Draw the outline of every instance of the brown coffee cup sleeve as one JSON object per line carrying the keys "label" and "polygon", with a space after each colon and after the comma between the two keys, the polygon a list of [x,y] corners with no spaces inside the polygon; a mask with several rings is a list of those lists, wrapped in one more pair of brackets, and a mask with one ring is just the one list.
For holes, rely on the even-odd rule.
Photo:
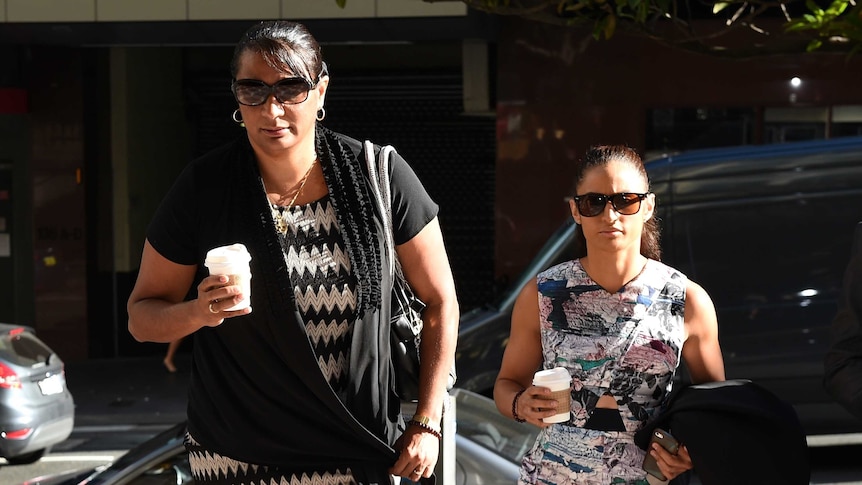
{"label": "brown coffee cup sleeve", "polygon": [[570,412],[571,403],[570,405],[571,395],[569,389],[566,389],[558,391],[553,391],[544,398],[550,400],[556,400],[557,402],[556,410],[557,414],[566,413]]}

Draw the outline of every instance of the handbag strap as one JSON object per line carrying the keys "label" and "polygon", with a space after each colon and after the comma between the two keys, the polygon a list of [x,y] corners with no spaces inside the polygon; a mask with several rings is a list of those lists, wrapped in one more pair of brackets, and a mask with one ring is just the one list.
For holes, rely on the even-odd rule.
{"label": "handbag strap", "polygon": [[[398,300],[402,308],[411,308],[419,312],[426,306],[415,295],[405,277],[398,257],[395,251],[394,230],[392,219],[391,194],[391,185],[389,179],[389,161],[391,153],[395,152],[395,148],[389,145],[381,147],[378,157],[375,160],[373,144],[367,139],[364,144],[372,192],[382,215],[385,237],[384,243],[386,254],[390,261],[389,270],[393,285],[398,291],[393,292],[393,296]],[[420,328],[413,328],[414,334],[418,334]]]}
{"label": "handbag strap", "polygon": [[396,273],[401,273],[400,266],[394,248],[394,240],[392,223],[391,190],[389,179],[389,154],[395,151],[393,147],[388,145],[381,148],[378,158],[375,160],[373,144],[366,139],[364,146],[372,192],[380,211],[384,229],[384,246],[389,261],[394,262],[390,266],[390,277],[394,277]]}

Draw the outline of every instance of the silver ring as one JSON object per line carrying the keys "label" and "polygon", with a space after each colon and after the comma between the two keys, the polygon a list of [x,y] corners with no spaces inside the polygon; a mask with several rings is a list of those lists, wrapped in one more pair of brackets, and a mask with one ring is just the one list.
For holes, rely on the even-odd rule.
{"label": "silver ring", "polygon": [[421,470],[418,468],[417,468],[413,470],[413,473],[416,475],[421,475]]}
{"label": "silver ring", "polygon": [[216,314],[220,312],[213,309],[213,304],[217,302],[219,300],[213,300],[215,301],[210,301],[210,302],[208,306],[210,312],[214,314]]}

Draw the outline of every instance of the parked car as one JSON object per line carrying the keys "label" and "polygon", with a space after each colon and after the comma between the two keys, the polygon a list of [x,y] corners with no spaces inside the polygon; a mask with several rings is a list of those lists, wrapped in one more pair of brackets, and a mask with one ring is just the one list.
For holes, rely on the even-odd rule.
{"label": "parked car", "polygon": [[57,354],[41,341],[30,327],[0,323],[0,455],[10,464],[27,464],[39,460],[52,446],[65,440],[71,434],[74,423],[74,405],[73,398],[67,387],[64,372],[64,364]]}
{"label": "parked car", "polygon": [[[492,401],[486,397],[461,389],[455,389],[452,393],[455,404],[456,436],[455,485],[513,485],[517,480],[520,460],[534,442],[539,429],[531,425],[515,422],[500,415]],[[183,421],[130,450],[111,464],[102,466],[31,479],[20,485],[193,485],[187,453],[183,445],[186,425]]]}
{"label": "parked car", "polygon": [[[663,260],[706,288],[715,303],[727,377],[752,379],[794,405],[808,435],[862,431],[862,424],[830,399],[822,384],[823,357],[829,343],[828,330],[835,313],[844,270],[849,258],[854,227],[862,218],[862,136],[827,140],[702,150],[665,156],[646,162],[662,228]],[[495,302],[463,314],[456,358],[459,376],[457,386],[490,396],[508,337],[512,307],[520,289],[545,268],[572,257],[575,225],[569,217],[553,235],[523,272]]]}

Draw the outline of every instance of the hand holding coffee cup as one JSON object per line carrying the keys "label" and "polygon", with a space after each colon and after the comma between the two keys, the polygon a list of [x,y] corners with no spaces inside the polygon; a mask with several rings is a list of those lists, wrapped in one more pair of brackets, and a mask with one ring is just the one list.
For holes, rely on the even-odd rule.
{"label": "hand holding coffee cup", "polygon": [[567,369],[563,367],[554,367],[556,368],[543,370],[536,372],[533,379],[533,385],[539,387],[547,387],[551,392],[545,395],[544,399],[552,400],[556,401],[556,414],[541,419],[545,423],[559,423],[568,421],[570,418],[571,404],[571,377]]}
{"label": "hand holding coffee cup", "polygon": [[240,243],[218,247],[208,250],[205,262],[211,276],[218,275],[223,275],[228,278],[223,286],[240,285],[242,298],[239,302],[227,308],[213,307],[219,303],[218,299],[211,300],[208,307],[210,312],[215,314],[225,311],[238,311],[248,308],[251,303],[251,278],[250,263],[251,257],[246,247]]}

